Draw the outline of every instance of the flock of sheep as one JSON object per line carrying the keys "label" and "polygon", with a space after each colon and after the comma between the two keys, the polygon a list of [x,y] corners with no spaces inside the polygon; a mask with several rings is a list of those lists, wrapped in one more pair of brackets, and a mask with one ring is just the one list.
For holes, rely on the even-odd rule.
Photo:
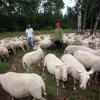
{"label": "flock of sheep", "polygon": [[[70,75],[73,77],[74,81],[73,89],[76,90],[76,85],[75,87],[76,80],[79,80],[80,84],[80,88],[83,90],[85,90],[87,84],[90,79],[90,75],[94,73],[95,71],[96,73],[100,72],[100,52],[99,48],[100,42],[99,34],[91,35],[90,35],[87,33],[83,35],[72,33],[65,35],[64,33],[63,38],[63,45],[69,45],[65,48],[63,56],[62,54],[60,59],[55,54],[51,53],[48,54],[44,56],[44,52],[43,50],[51,47],[54,46],[53,40],[53,36],[47,35],[40,35],[36,36],[35,41],[36,43],[33,51],[27,53],[23,56],[22,61],[23,68],[27,71],[29,71],[32,66],[32,64],[38,64],[39,68],[43,68],[43,71],[42,75],[46,74],[45,73],[45,68],[47,68],[47,71],[51,74],[55,76],[56,81],[56,85],[59,86],[59,80],[62,80],[62,88],[65,88],[64,81],[67,81],[67,76]],[[0,83],[5,91],[6,91],[12,96],[12,100],[14,100],[14,98],[22,98],[27,97],[31,95],[31,96],[35,98],[32,100],[41,99],[39,100],[44,100],[46,99],[42,96],[42,92],[45,96],[46,94],[46,88],[45,83],[42,77],[39,75],[35,73],[27,74],[29,73],[20,73],[12,72],[8,72],[4,74],[0,74]],[[0,58],[2,58],[2,56],[5,60],[5,55],[8,59],[10,50],[12,50],[15,55],[16,53],[16,49],[20,47],[25,52],[24,46],[26,45],[29,50],[29,47],[28,42],[23,36],[18,38],[17,37],[13,38],[9,38],[0,40]],[[41,67],[41,62],[44,65]],[[86,70],[89,69],[89,71]]]}

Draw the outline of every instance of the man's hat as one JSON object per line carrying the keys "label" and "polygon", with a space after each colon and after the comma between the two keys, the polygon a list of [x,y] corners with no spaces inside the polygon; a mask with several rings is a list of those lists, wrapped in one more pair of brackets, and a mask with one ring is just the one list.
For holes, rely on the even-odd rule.
{"label": "man's hat", "polygon": [[60,23],[56,23],[56,26],[60,26]]}

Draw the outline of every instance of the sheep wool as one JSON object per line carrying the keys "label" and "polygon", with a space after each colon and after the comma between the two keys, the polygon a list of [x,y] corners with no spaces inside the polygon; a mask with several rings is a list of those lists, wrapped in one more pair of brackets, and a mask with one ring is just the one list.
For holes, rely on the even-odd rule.
{"label": "sheep wool", "polygon": [[77,50],[76,52],[75,50],[74,56],[78,61],[84,65],[84,67],[92,69],[96,72],[100,72],[100,57],[93,54],[89,52],[81,50]]}
{"label": "sheep wool", "polygon": [[90,77],[90,74],[94,73],[93,72],[93,70],[90,70],[88,73],[85,68],[75,57],[70,54],[64,54],[61,58],[61,59],[65,64],[70,66],[68,71],[68,75],[69,74],[73,77],[74,81],[74,87],[73,85],[74,90],[76,90],[75,83],[76,83],[76,79],[80,81],[80,87],[83,91],[84,90],[86,89],[86,85]]}
{"label": "sheep wool", "polygon": [[22,59],[22,63],[24,68],[28,70],[26,71],[28,71],[32,64],[37,64],[38,63],[40,67],[40,61],[41,63],[44,57],[44,53],[42,49],[38,46],[36,51],[33,51],[25,54]]}
{"label": "sheep wool", "polygon": [[0,74],[0,83],[5,91],[7,92],[12,96],[16,98],[22,98],[27,97],[31,95],[32,96],[36,99],[45,100],[42,96],[42,89],[45,96],[46,92],[45,91],[45,84],[41,76],[38,75],[34,73],[31,74],[27,73],[18,73],[12,72],[8,72],[4,74]]}
{"label": "sheep wool", "polygon": [[[55,76],[57,82],[57,86],[59,86],[59,80],[66,81],[67,79],[68,66],[66,65],[57,57],[56,56],[55,54],[49,54],[45,56],[44,61],[44,66],[46,66],[49,73]],[[64,89],[64,84],[63,87]],[[44,72],[44,71],[43,70],[43,72]]]}

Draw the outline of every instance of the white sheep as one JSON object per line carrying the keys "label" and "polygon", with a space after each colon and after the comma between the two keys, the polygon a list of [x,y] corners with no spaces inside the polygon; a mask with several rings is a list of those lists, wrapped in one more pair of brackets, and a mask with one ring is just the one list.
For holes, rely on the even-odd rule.
{"label": "white sheep", "polygon": [[19,41],[20,39],[23,43],[25,47],[26,46],[28,49],[29,51],[29,43],[27,39],[23,36],[19,37]]}
{"label": "white sheep", "polygon": [[92,70],[88,72],[86,70],[84,66],[74,57],[70,54],[64,54],[61,58],[62,61],[68,66],[70,66],[68,70],[68,74],[69,74],[73,77],[74,81],[74,87],[73,85],[74,90],[76,90],[75,83],[76,83],[76,79],[80,81],[80,87],[83,91],[84,90],[86,89],[86,85],[90,77],[90,74],[94,73],[93,72],[93,70]]}
{"label": "white sheep", "polygon": [[66,47],[64,53],[64,54],[68,53],[73,55],[75,51],[80,50],[87,51],[92,53],[98,56],[100,56],[100,51],[94,50],[88,47],[84,46],[72,45],[70,45]]}
{"label": "white sheep", "polygon": [[[55,76],[57,84],[58,87],[59,85],[59,80],[66,81],[67,80],[67,76],[68,66],[66,65],[57,57],[56,56],[55,54],[47,54],[44,59],[44,66],[47,67],[48,72],[53,75]],[[63,88],[65,87],[64,84],[62,84]],[[44,74],[44,69],[43,72]]]}
{"label": "white sheep", "polygon": [[15,49],[17,48],[21,48],[25,53],[24,45],[24,42],[20,40],[16,40],[18,41],[14,41],[13,43],[15,47]]}
{"label": "white sheep", "polygon": [[76,52],[75,50],[74,56],[76,59],[84,65],[84,67],[88,68],[92,68],[93,70],[97,72],[98,70],[100,73],[100,57],[93,54],[89,52],[81,50],[77,50]]}
{"label": "white sheep", "polygon": [[39,46],[43,49],[46,49],[52,46],[53,45],[54,45],[52,41],[49,39],[46,39],[42,40],[38,42],[37,42]]}
{"label": "white sheep", "polygon": [[[9,52],[7,48],[5,47],[0,47],[0,57],[5,56],[8,58],[9,56]],[[1,62],[1,58],[0,60]]]}
{"label": "white sheep", "polygon": [[15,45],[11,42],[7,42],[9,43],[4,43],[0,45],[0,47],[5,47],[9,50],[13,50],[14,54],[16,54],[15,49]]}
{"label": "white sheep", "polygon": [[31,95],[32,96],[36,99],[45,100],[42,96],[42,91],[43,89],[43,94],[46,95],[45,88],[45,84],[41,76],[38,75],[34,73],[31,74],[27,73],[18,73],[12,72],[8,72],[4,74],[0,74],[0,83],[5,91],[9,93],[12,97],[12,100],[14,100],[14,96],[16,98],[22,98],[27,97]]}
{"label": "white sheep", "polygon": [[25,54],[22,59],[22,63],[24,68],[28,70],[26,71],[29,71],[29,67],[30,68],[32,64],[37,64],[37,62],[40,67],[40,64],[43,60],[44,56],[44,52],[43,51],[40,47],[40,46],[35,47],[38,49],[35,51],[30,52]]}
{"label": "white sheep", "polygon": [[77,50],[76,52],[75,50],[74,57],[81,62],[84,66],[84,67],[92,69],[96,72],[97,75],[99,71],[100,73],[100,57],[93,54],[89,52],[81,50]]}

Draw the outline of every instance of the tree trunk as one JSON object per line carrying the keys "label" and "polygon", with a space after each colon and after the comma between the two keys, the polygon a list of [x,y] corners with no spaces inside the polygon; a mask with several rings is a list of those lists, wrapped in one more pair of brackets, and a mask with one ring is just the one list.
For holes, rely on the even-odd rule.
{"label": "tree trunk", "polygon": [[82,0],[78,0],[78,15],[77,16],[78,24],[77,28],[78,26],[77,32],[80,34],[82,34],[81,23],[81,14],[82,4]]}
{"label": "tree trunk", "polygon": [[91,34],[95,33],[93,34],[95,34],[96,30],[100,17],[100,9],[96,18],[96,22],[95,22],[93,30],[92,29]]}
{"label": "tree trunk", "polygon": [[86,18],[87,10],[87,6],[86,4],[85,13],[84,11],[84,16],[83,23],[82,34],[84,34],[85,25],[86,23]]}
{"label": "tree trunk", "polygon": [[92,29],[92,17],[91,19],[91,31]]}

